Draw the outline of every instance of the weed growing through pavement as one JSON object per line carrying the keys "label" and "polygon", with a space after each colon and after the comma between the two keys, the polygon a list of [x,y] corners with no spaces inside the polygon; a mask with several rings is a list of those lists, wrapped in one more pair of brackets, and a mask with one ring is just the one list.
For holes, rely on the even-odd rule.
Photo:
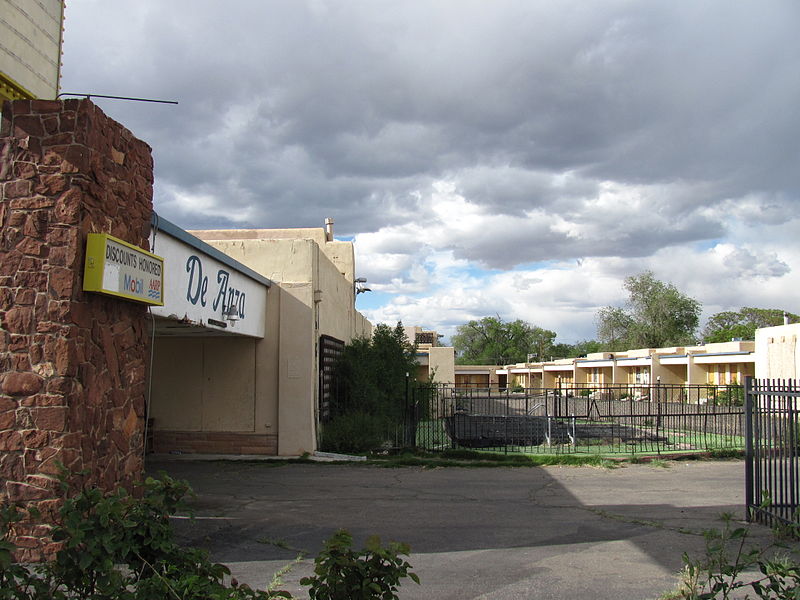
{"label": "weed growing through pavement", "polygon": [[[720,516],[724,522],[722,528],[706,530],[703,534],[705,539],[705,555],[694,559],[684,552],[683,559],[685,565],[680,574],[680,581],[676,590],[663,596],[662,600],[701,600],[720,599],[725,600],[736,597],[750,598],[749,591],[762,600],[795,600],[800,597],[800,554],[796,542],[800,529],[796,515],[795,524],[787,525],[773,530],[773,541],[765,546],[748,546],[751,525],[740,526],[728,512]],[[769,501],[765,500],[761,508],[769,507]]]}

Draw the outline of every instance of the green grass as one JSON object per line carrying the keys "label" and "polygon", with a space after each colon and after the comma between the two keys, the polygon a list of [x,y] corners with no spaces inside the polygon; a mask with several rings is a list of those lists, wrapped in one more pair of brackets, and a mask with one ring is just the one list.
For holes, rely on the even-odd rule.
{"label": "green grass", "polygon": [[417,443],[420,447],[435,448],[439,448],[448,447],[452,445],[451,441],[445,430],[443,419],[430,419],[432,420],[420,421],[418,425],[416,439]]}
{"label": "green grass", "polygon": [[599,456],[571,455],[530,455],[518,453],[502,454],[462,449],[454,449],[435,453],[423,452],[406,452],[398,455],[376,456],[369,458],[367,463],[389,468],[412,466],[418,466],[426,468],[459,467],[485,468],[490,467],[535,467],[553,465],[594,466],[610,467],[617,466],[615,462]]}
{"label": "green grass", "polygon": [[[668,438],[665,442],[647,441],[649,440],[627,443],[609,443],[607,439],[587,437],[579,438],[576,445],[564,444],[553,445],[496,447],[477,450],[478,452],[523,454],[528,455],[593,455],[618,458],[622,456],[649,455],[674,455],[695,452],[737,456],[744,447],[745,442],[742,436],[727,434],[723,435],[686,430],[680,430],[661,428],[658,435]],[[443,419],[432,419],[419,422],[417,433],[417,445],[422,448],[438,451],[452,448],[453,443],[445,431]],[[579,424],[590,424],[595,422],[588,420],[579,420]],[[650,432],[655,433],[654,429],[649,427]]]}
{"label": "green grass", "polygon": [[625,463],[638,464],[646,464],[661,468],[669,468],[671,459],[684,460],[699,460],[741,458],[743,454],[739,451],[698,452],[690,455],[686,452],[625,454],[616,453],[607,455],[573,453],[551,454],[528,454],[520,452],[506,454],[482,450],[464,449],[451,449],[438,452],[406,451],[399,454],[372,456],[365,462],[351,464],[369,464],[387,468],[414,467],[432,468],[455,467],[483,468],[492,467],[533,467],[562,465],[569,466],[591,466],[615,468]]}

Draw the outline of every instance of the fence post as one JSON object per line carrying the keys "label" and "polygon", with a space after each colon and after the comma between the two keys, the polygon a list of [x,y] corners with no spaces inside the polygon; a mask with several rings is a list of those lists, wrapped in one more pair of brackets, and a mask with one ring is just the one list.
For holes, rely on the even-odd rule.
{"label": "fence post", "polygon": [[746,519],[749,523],[753,520],[754,490],[754,459],[753,436],[754,431],[753,424],[754,409],[753,386],[753,376],[745,376],[745,479]]}
{"label": "fence post", "polygon": [[404,425],[402,434],[403,446],[404,449],[408,447],[409,430],[411,426],[411,420],[409,401],[409,373],[405,372],[405,393],[404,416]]}
{"label": "fence post", "polygon": [[656,376],[655,392],[657,407],[656,436],[661,427],[661,376]]}
{"label": "fence post", "polygon": [[[509,430],[510,398],[510,394],[507,390],[506,395],[506,407],[505,414],[506,418],[504,419],[505,425],[505,433],[504,454],[508,455],[509,435]],[[491,405],[491,391],[489,391],[489,402]]]}
{"label": "fence post", "polygon": [[[787,445],[788,453],[789,493],[789,506],[795,509],[798,505],[798,483],[797,478],[798,456],[797,433],[798,422],[797,419],[797,403],[798,397],[797,380],[789,381],[787,387],[789,394],[786,398],[788,406],[788,417],[787,422],[788,430],[788,441]],[[797,522],[797,513],[793,514],[789,514],[789,519],[793,519]]]}

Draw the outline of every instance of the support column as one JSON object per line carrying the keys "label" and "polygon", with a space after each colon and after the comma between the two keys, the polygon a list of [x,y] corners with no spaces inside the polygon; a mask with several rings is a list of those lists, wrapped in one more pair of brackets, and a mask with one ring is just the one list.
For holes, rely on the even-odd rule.
{"label": "support column", "polygon": [[[88,469],[89,483],[109,490],[121,485],[128,487],[141,476],[146,383],[149,348],[147,309],[140,304],[81,291],[87,233],[105,232],[147,249],[152,208],[152,159],[149,147],[87,100],[60,101],[17,101],[4,103],[0,131],[0,407],[0,500],[38,507],[45,522],[53,522],[59,505],[57,484],[58,462],[74,471]],[[41,560],[56,548],[48,539],[48,525],[21,524],[16,528],[19,560]]]}

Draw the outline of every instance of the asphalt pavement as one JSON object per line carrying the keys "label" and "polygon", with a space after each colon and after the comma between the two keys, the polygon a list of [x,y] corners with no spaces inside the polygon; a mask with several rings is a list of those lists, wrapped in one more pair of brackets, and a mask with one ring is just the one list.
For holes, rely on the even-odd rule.
{"label": "asphalt pavement", "polygon": [[[214,560],[227,564],[240,581],[264,588],[281,569],[282,588],[301,598],[308,598],[298,579],[313,572],[313,559],[326,539],[340,527],[351,531],[359,548],[369,535],[411,544],[410,562],[422,581],[418,586],[406,578],[400,589],[400,599],[477,600],[591,598],[602,600],[639,600],[656,598],[675,587],[683,553],[698,554],[704,549],[703,530],[721,526],[720,515],[727,512],[742,520],[744,513],[744,463],[740,461],[694,461],[626,465],[611,469],[599,467],[474,468],[385,468],[355,464],[286,464],[282,463],[174,460],[158,458],[148,460],[148,472],[166,471],[172,476],[188,480],[197,494],[192,503],[196,519],[174,519],[180,542],[209,549]],[[756,524],[751,531],[753,541],[769,540],[769,530]]]}

